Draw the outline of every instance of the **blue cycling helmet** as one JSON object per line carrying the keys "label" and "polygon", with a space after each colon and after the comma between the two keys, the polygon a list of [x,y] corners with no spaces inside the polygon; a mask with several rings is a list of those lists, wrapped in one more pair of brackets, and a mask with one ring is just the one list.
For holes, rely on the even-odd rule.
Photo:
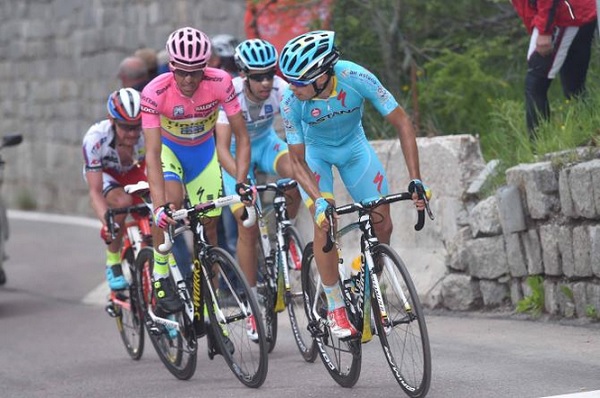
{"label": "blue cycling helmet", "polygon": [[261,39],[251,39],[243,41],[235,49],[234,59],[237,66],[240,70],[246,73],[250,70],[255,70],[260,71],[272,69],[274,68],[277,62],[277,51],[271,43]]}
{"label": "blue cycling helmet", "polygon": [[279,59],[279,63],[280,69],[283,75],[290,80],[310,82],[332,68],[338,60],[340,55],[338,50],[334,45],[335,32],[331,31],[320,30],[310,32],[299,36],[291,40],[284,46]]}
{"label": "blue cycling helmet", "polygon": [[140,105],[141,101],[140,93],[136,90],[131,88],[123,88],[113,92],[108,96],[107,105],[107,109],[110,117],[119,121],[132,122],[139,122],[141,119]]}

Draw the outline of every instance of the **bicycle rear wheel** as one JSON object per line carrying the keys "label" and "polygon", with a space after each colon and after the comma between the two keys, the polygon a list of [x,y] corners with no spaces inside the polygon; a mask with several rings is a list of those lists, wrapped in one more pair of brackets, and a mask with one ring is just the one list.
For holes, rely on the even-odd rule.
{"label": "bicycle rear wheel", "polygon": [[301,275],[304,294],[304,302],[306,315],[309,321],[309,327],[316,343],[317,350],[326,368],[333,379],[340,385],[344,387],[352,387],[360,377],[362,348],[360,338],[348,339],[341,340],[333,336],[327,322],[327,299],[323,290],[313,251],[313,245],[311,241],[304,249]]}
{"label": "bicycle rear wheel", "polygon": [[[161,314],[156,307],[156,301],[152,292],[151,278],[153,270],[154,253],[152,248],[146,247],[139,252],[136,261],[136,269],[138,277],[141,282],[138,289],[139,297],[145,311],[145,326],[151,341],[159,357],[169,372],[179,379],[184,380],[190,379],[195,372],[197,359],[197,344],[195,330],[191,322],[183,311],[167,315]],[[169,327],[159,321],[154,322],[148,313],[149,308],[158,316],[178,323],[179,330]]]}
{"label": "bicycle rear wheel", "polygon": [[378,276],[384,304],[387,311],[387,321],[383,316],[375,298],[372,299],[376,326],[379,338],[387,361],[396,380],[407,395],[414,398],[426,396],[430,386],[431,376],[431,358],[429,340],[424,315],[417,292],[406,267],[399,255],[389,246],[385,244],[379,244],[374,251],[375,272]]}
{"label": "bicycle rear wheel", "polygon": [[124,276],[127,280],[129,287],[121,292],[115,293],[119,299],[125,301],[129,304],[128,308],[123,307],[113,301],[113,306],[116,316],[116,321],[117,327],[126,350],[132,359],[139,360],[143,354],[144,344],[144,333],[143,310],[139,303],[137,292],[137,283],[135,269],[133,248],[129,247],[123,256],[121,264]]}
{"label": "bicycle rear wheel", "polygon": [[[219,247],[211,247],[207,255],[208,264],[202,264],[210,282],[217,276],[222,280],[218,283],[218,289],[209,288],[204,290],[204,296],[206,303],[212,331],[212,336],[216,342],[219,350],[228,365],[237,378],[246,386],[254,388],[260,387],[266,379],[268,367],[268,349],[260,312],[255,298],[251,291],[247,282],[231,255]],[[258,337],[255,341],[249,334],[247,327],[250,316],[254,316],[256,330]]]}
{"label": "bicycle rear wheel", "polygon": [[265,326],[265,331],[268,348],[268,353],[272,352],[276,344],[278,328],[278,315],[275,309],[275,305],[277,297],[277,292],[276,281],[274,280],[275,264],[267,264],[262,244],[259,238],[257,245],[257,289],[259,304]]}
{"label": "bicycle rear wheel", "polygon": [[286,296],[286,304],[293,334],[298,348],[304,359],[308,362],[314,362],[318,354],[315,340],[312,337],[308,329],[308,325],[309,321],[304,310],[304,304],[301,275],[304,244],[299,231],[294,226],[290,226],[285,230],[287,251],[287,258],[289,271],[290,291]]}

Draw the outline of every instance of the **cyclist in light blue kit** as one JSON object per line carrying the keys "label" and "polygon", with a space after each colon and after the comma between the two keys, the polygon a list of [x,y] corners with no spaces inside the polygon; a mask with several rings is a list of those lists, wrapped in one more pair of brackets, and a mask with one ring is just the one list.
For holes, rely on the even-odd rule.
{"label": "cyclist in light blue kit", "polygon": [[[411,120],[392,95],[371,72],[352,62],[339,60],[339,52],[334,43],[335,33],[331,31],[314,31],[299,36],[291,40],[284,46],[279,59],[280,70],[290,83],[280,107],[295,178],[303,188],[301,192],[305,203],[314,214],[314,254],[328,300],[328,317],[332,331],[339,339],[357,334],[356,330],[348,320],[339,283],[337,251],[323,252],[329,225],[324,213],[328,207],[334,206],[332,169],[335,165],[354,202],[388,194],[388,183],[384,168],[367,140],[361,122],[365,101],[369,101],[397,131],[408,172],[411,179],[408,188],[418,209],[424,210],[424,202],[418,199],[416,192],[417,186],[425,187],[420,179],[419,159],[414,130]],[[375,210],[379,215],[373,225],[377,238],[384,243],[389,243],[392,230],[389,205],[382,205]]]}
{"label": "cyclist in light blue kit", "polygon": [[[282,177],[292,177],[292,168],[286,143],[279,137],[273,127],[274,118],[279,112],[279,107],[283,93],[288,84],[281,77],[274,75],[277,61],[277,51],[273,45],[262,39],[250,39],[242,42],[235,49],[234,59],[238,68],[242,75],[233,79],[233,85],[243,113],[251,143],[250,180],[254,181],[254,169],[272,175],[278,175]],[[258,225],[248,228],[241,228],[243,210],[243,204],[231,206],[238,224],[237,259],[252,289],[256,295],[257,271],[257,255]],[[217,149],[220,163],[223,169],[223,183],[226,196],[234,193],[236,184],[236,165],[234,156],[236,149],[236,143],[225,113],[221,111],[216,125]],[[292,219],[296,216],[301,198],[297,189],[289,192],[289,214]],[[249,334],[256,335],[255,326],[249,325]],[[253,322],[254,318],[248,318]]]}

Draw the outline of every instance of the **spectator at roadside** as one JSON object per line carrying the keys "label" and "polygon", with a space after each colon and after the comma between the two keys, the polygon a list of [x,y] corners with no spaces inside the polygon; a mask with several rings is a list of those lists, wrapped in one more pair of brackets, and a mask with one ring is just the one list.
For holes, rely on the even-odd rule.
{"label": "spectator at roadside", "polygon": [[141,92],[143,88],[150,80],[147,66],[143,59],[137,56],[128,56],[122,60],[118,68],[117,76],[121,82],[121,86],[125,88],[129,87]]}
{"label": "spectator at roadside", "polygon": [[213,51],[209,64],[210,67],[218,68],[227,71],[234,77],[238,75],[238,70],[234,58],[235,47],[239,44],[237,39],[231,35],[227,34],[214,35],[211,40]]}
{"label": "spectator at roadside", "polygon": [[170,71],[168,66],[169,60],[168,54],[166,50],[167,49],[163,49],[157,53],[157,59],[158,65],[157,74],[160,74],[165,73]]}
{"label": "spectator at roadside", "polygon": [[567,99],[580,97],[584,93],[586,77],[590,60],[591,47],[597,21],[596,0],[565,0],[561,1],[547,0],[512,0],[513,6],[521,18],[528,32],[531,36],[527,57],[528,68],[525,79],[525,100],[527,128],[531,138],[535,139],[535,131],[541,120],[547,120],[551,114],[547,93],[553,80],[559,73],[564,94]]}
{"label": "spectator at roadside", "polygon": [[135,51],[133,55],[142,59],[145,63],[147,68],[148,74],[148,80],[151,80],[158,75],[157,71],[158,67],[158,63],[157,52],[155,49],[146,47],[147,48],[141,48]]}

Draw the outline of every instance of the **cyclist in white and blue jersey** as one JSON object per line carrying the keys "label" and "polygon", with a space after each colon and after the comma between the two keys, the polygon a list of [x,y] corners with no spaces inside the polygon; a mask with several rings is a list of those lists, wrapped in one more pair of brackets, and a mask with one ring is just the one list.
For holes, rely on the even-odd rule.
{"label": "cyclist in white and blue jersey", "polygon": [[[284,177],[292,177],[292,169],[286,144],[277,134],[273,126],[275,117],[278,113],[283,92],[288,84],[280,77],[275,74],[277,59],[277,51],[271,43],[261,39],[250,39],[242,42],[235,49],[234,58],[241,75],[233,79],[235,94],[240,104],[250,140],[251,152],[249,179],[255,181],[254,169],[264,173]],[[249,228],[242,228],[243,205],[232,205],[232,211],[238,223],[237,258],[252,290],[256,295],[257,271],[257,243],[259,232],[257,225]],[[217,151],[222,168],[223,183],[225,194],[234,194],[236,185],[236,165],[234,157],[236,150],[236,142],[225,113],[221,111],[216,125]],[[288,208],[291,219],[296,216],[301,200],[298,189],[288,192]],[[248,324],[249,335],[258,337],[255,331],[255,326]],[[250,321],[256,322],[251,316]]]}
{"label": "cyclist in white and blue jersey", "polygon": [[[424,209],[424,202],[417,197],[416,186],[421,185],[418,152],[413,125],[409,117],[393,96],[374,75],[363,67],[352,62],[339,60],[339,52],[334,43],[335,33],[331,31],[314,31],[299,36],[291,40],[284,46],[279,59],[280,70],[290,83],[280,107],[295,178],[303,188],[301,192],[305,203],[314,214],[314,254],[328,300],[328,317],[332,332],[339,338],[355,335],[357,331],[348,320],[339,283],[337,251],[323,252],[329,224],[325,216],[326,208],[335,205],[333,194],[333,168],[335,165],[354,202],[388,194],[388,182],[384,168],[366,137],[362,124],[362,118],[365,101],[369,101],[397,131],[410,178],[409,191],[413,192],[413,198],[418,210]],[[377,208],[378,215],[373,225],[377,238],[384,243],[389,243],[392,227],[388,204]]]}

